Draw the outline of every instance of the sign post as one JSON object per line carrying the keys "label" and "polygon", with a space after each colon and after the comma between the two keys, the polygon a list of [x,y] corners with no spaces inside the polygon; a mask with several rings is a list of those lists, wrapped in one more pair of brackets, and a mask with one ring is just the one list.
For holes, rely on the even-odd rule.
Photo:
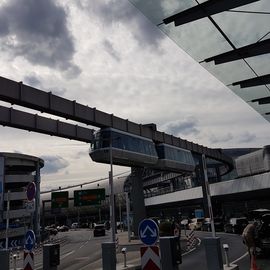
{"label": "sign post", "polygon": [[140,222],[138,230],[140,231],[138,233],[140,240],[147,246],[141,247],[140,251],[141,255],[141,261],[142,269],[145,270],[159,270],[161,269],[160,262],[159,250],[158,246],[155,245],[159,237],[159,230],[157,225],[155,221],[151,219],[145,219]]}
{"label": "sign post", "polygon": [[35,234],[33,230],[28,230],[25,235],[25,241],[24,248],[25,246],[24,257],[24,270],[33,270],[34,268],[34,253],[32,252],[33,248],[35,245],[36,240],[35,238]]}

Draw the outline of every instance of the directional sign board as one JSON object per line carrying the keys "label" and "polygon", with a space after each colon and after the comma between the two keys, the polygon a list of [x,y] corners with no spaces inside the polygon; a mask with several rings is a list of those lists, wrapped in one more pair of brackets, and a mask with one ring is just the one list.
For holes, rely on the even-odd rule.
{"label": "directional sign board", "polygon": [[27,187],[27,191],[26,194],[27,192],[27,197],[28,201],[32,201],[35,197],[36,193],[36,186],[34,182],[30,182]]}
{"label": "directional sign board", "polygon": [[155,221],[151,219],[145,219],[140,222],[138,230],[139,230],[139,234],[138,232],[139,237],[144,244],[150,246],[156,243],[158,239],[159,235],[159,230],[157,225]]}
{"label": "directional sign board", "polygon": [[51,206],[53,209],[64,208],[68,208],[69,204],[69,195],[68,191],[63,191],[59,192],[52,192],[51,195]]}
{"label": "directional sign board", "polygon": [[32,230],[28,230],[25,235],[25,249],[31,251],[33,248],[35,244],[35,234]]}
{"label": "directional sign board", "polygon": [[80,190],[75,190],[74,193],[74,206],[81,206],[92,205],[96,205],[100,204],[102,200],[105,200],[105,189],[101,188],[100,189],[96,189]]}

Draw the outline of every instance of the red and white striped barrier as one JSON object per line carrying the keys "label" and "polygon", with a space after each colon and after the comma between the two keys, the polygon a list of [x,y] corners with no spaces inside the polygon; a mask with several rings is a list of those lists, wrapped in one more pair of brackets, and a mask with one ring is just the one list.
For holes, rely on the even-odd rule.
{"label": "red and white striped barrier", "polygon": [[27,270],[33,270],[34,268],[34,253],[32,252],[26,252],[25,250],[24,255],[24,263],[23,261],[24,268],[22,269]]}
{"label": "red and white striped barrier", "polygon": [[190,230],[192,231],[188,234],[186,234],[187,244],[187,248],[186,248],[188,252],[190,250],[195,246],[196,242],[195,234],[194,230]]}
{"label": "red and white striped barrier", "polygon": [[159,250],[158,246],[143,246],[145,247],[141,247],[140,251],[141,255],[141,262],[142,270],[160,270],[161,268],[159,252]]}

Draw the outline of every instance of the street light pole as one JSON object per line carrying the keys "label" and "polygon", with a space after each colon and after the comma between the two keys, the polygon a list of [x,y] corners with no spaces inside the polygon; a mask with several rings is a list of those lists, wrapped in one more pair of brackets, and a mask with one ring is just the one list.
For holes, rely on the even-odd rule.
{"label": "street light pole", "polygon": [[115,242],[116,239],[115,234],[115,206],[114,195],[113,178],[113,167],[112,150],[112,137],[110,137],[110,145],[109,149],[110,153],[110,168],[109,177],[110,195],[110,213],[111,231],[112,229],[111,238],[112,242],[116,243]]}

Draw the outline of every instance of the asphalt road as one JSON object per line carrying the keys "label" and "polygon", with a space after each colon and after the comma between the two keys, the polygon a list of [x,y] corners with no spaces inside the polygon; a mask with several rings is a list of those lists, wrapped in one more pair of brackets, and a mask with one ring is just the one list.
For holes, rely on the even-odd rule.
{"label": "asphalt road", "polygon": [[[107,235],[103,237],[93,237],[93,231],[86,229],[79,229],[75,231],[71,230],[68,232],[60,233],[55,237],[54,241],[59,241],[61,246],[60,249],[60,264],[58,267],[59,270],[91,270],[100,269],[102,265],[101,258],[102,257],[101,246],[102,242],[110,241],[110,232],[107,232]],[[225,243],[229,245],[229,261],[234,262],[238,265],[240,270],[244,270],[249,269],[249,258],[246,251],[246,247],[242,243],[241,236],[232,234],[221,233],[217,233],[217,235],[221,240],[221,244]],[[196,236],[199,240],[196,248],[189,252],[183,253],[183,263],[179,265],[179,269],[184,270],[197,269],[199,265],[199,270],[208,270],[207,267],[205,252],[205,248],[203,244],[203,238],[211,236],[211,234],[207,232],[196,231]],[[134,245],[129,247],[129,251],[127,258],[128,264],[138,265],[140,264],[139,245]],[[35,269],[37,270],[42,269],[42,250],[35,250]],[[261,270],[270,270],[270,258],[258,260],[258,264],[261,266]],[[18,267],[23,263],[18,261]],[[224,257],[224,253],[222,249],[223,258]],[[222,259],[225,263],[225,258]]]}

